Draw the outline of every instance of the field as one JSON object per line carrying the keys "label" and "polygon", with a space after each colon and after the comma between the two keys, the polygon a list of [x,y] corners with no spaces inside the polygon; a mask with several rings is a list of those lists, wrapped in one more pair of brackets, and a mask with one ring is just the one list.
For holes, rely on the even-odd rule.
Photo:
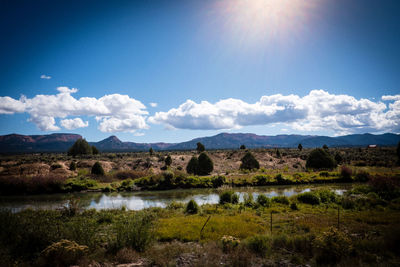
{"label": "field", "polygon": [[[199,206],[194,202],[184,203],[173,202],[165,208],[152,208],[139,211],[129,211],[124,208],[108,210],[82,210],[78,199],[71,199],[68,206],[55,210],[26,210],[14,213],[8,210],[0,210],[0,266],[116,266],[321,266],[329,265],[348,266],[398,266],[400,262],[399,254],[400,230],[400,169],[397,165],[396,148],[367,149],[363,148],[329,148],[329,153],[341,161],[338,167],[327,170],[312,170],[305,167],[310,150],[286,149],[266,149],[250,150],[260,164],[260,169],[240,170],[241,158],[246,154],[245,150],[206,151],[214,163],[214,171],[205,177],[186,174],[186,165],[196,151],[155,152],[152,156],[148,152],[128,153],[107,153],[73,158],[63,154],[16,155],[1,157],[0,178],[2,195],[32,194],[80,191],[101,191],[164,190],[173,188],[220,187],[219,204],[210,204]],[[302,184],[307,183],[325,183],[323,189],[288,197],[253,197],[252,188],[263,185],[292,184]],[[359,183],[343,195],[334,194],[329,185],[337,182]],[[104,169],[104,175],[90,174],[94,162],[100,162]],[[247,194],[240,202],[234,188],[238,186],[246,186]],[[167,167],[164,160],[169,154],[173,162]],[[77,169],[71,168],[71,162],[75,163]]]}

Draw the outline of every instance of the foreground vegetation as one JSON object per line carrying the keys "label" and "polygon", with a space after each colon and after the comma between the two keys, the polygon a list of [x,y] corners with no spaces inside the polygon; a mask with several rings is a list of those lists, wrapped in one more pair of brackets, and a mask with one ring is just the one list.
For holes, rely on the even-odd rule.
{"label": "foreground vegetation", "polygon": [[166,209],[154,208],[140,211],[112,210],[80,210],[78,201],[71,201],[63,210],[43,211],[27,210],[15,213],[5,210],[0,211],[0,266],[24,265],[49,266],[68,266],[72,264],[83,266],[115,265],[125,263],[134,263],[144,266],[244,266],[281,265],[285,266],[338,264],[342,266],[398,266],[400,262],[399,252],[400,232],[400,180],[396,178],[380,178],[371,178],[367,184],[357,186],[342,196],[337,195],[328,189],[304,193],[290,198],[282,197],[268,198],[264,196],[253,199],[250,191],[241,203],[234,191],[223,191],[220,196],[220,204],[198,206],[193,200],[187,204],[171,203]]}

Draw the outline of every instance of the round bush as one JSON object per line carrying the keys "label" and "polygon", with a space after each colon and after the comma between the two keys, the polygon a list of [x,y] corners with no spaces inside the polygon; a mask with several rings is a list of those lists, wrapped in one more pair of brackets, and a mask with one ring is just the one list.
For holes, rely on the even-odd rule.
{"label": "round bush", "polygon": [[266,196],[261,194],[259,195],[258,196],[256,202],[261,206],[265,207],[269,207],[271,203],[271,200]]}
{"label": "round bush", "polygon": [[318,148],[313,150],[312,150],[309,155],[306,162],[306,168],[321,169],[331,169],[336,167],[337,165],[335,161],[332,157],[327,151],[323,149]]}
{"label": "round bush", "polygon": [[197,214],[199,210],[199,207],[195,200],[193,200],[193,199],[189,201],[186,206],[185,211],[186,213],[191,214]]}
{"label": "round bush", "polygon": [[205,152],[203,152],[199,155],[198,160],[198,174],[201,175],[206,175],[210,174],[213,170],[213,162]]}
{"label": "round bush", "polygon": [[260,167],[259,163],[251,152],[247,152],[243,158],[241,160],[242,162],[240,166],[240,169],[245,169],[250,170],[255,169],[259,169]]}
{"label": "round bush", "polygon": [[103,168],[101,164],[99,163],[101,162],[97,162],[92,166],[91,173],[91,174],[98,175],[105,175],[104,169]]}
{"label": "round bush", "polygon": [[226,191],[222,192],[219,196],[219,203],[222,204],[228,203],[232,203],[232,197],[234,194],[234,192],[230,191]]}
{"label": "round bush", "polygon": [[306,204],[316,205],[320,204],[320,199],[315,193],[309,192],[304,192],[306,193],[299,194],[297,197],[298,201],[299,201]]}

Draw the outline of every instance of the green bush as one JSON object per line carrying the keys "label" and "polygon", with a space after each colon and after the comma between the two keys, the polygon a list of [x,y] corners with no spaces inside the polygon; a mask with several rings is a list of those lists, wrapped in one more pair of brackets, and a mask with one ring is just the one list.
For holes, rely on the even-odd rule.
{"label": "green bush", "polygon": [[332,191],[328,189],[323,189],[318,191],[319,196],[322,203],[336,203],[337,199],[337,195]]}
{"label": "green bush", "polygon": [[309,155],[306,162],[306,168],[321,169],[331,169],[337,166],[335,161],[329,153],[324,149],[317,148],[317,149],[312,150]]}
{"label": "green bush", "polygon": [[243,157],[241,160],[240,170],[241,169],[248,169],[246,170],[259,169],[260,167],[259,163],[256,159],[251,152],[247,152]]}
{"label": "green bush", "polygon": [[303,203],[308,204],[314,205],[318,205],[320,204],[320,200],[319,196],[315,193],[311,192],[304,192],[306,193],[302,193],[298,195],[297,196],[297,200]]}
{"label": "green bush", "polygon": [[255,236],[248,238],[246,244],[249,249],[255,253],[259,254],[261,256],[265,256],[267,252],[271,249],[271,241],[269,236],[265,235],[255,235]]}
{"label": "green bush", "polygon": [[210,174],[213,170],[214,166],[212,161],[209,157],[205,152],[203,152],[199,155],[198,160],[198,174],[201,175],[206,175]]}
{"label": "green bush", "polygon": [[252,193],[247,193],[243,195],[244,205],[247,207],[253,207],[255,203],[254,202],[253,196]]}
{"label": "green bush", "polygon": [[255,180],[256,184],[260,186],[265,185],[267,185],[269,180],[270,180],[270,177],[267,175],[257,175],[252,178]]}
{"label": "green bush", "polygon": [[79,139],[69,148],[68,153],[68,155],[75,157],[75,156],[80,155],[91,155],[92,153],[92,148],[85,139]]}
{"label": "green bush", "polygon": [[290,205],[291,210],[299,210],[298,206],[297,205],[295,202],[292,202]]}
{"label": "green bush", "polygon": [[165,159],[165,164],[166,166],[170,166],[172,163],[172,159],[170,155],[168,155]]}
{"label": "green bush", "polygon": [[239,202],[239,195],[235,193],[232,195],[232,199],[231,203],[234,204],[238,204]]}
{"label": "green bush", "polygon": [[224,176],[220,175],[219,176],[213,177],[211,182],[212,182],[213,187],[216,188],[220,187],[221,186],[226,183],[226,178]]}
{"label": "green bush", "polygon": [[198,172],[198,158],[194,156],[193,156],[188,163],[186,169],[187,173],[192,174],[197,174]]}
{"label": "green bush", "polygon": [[95,155],[99,154],[99,150],[94,146],[91,146],[92,150],[92,154]]}
{"label": "green bush", "polygon": [[185,211],[186,213],[191,214],[197,214],[199,211],[199,207],[195,200],[193,200],[193,199],[189,201],[186,206]]}
{"label": "green bush", "polygon": [[219,196],[219,204],[232,203],[232,198],[234,194],[234,192],[232,191],[226,191],[222,192]]}
{"label": "green bush", "polygon": [[277,196],[272,198],[272,202],[278,203],[286,205],[289,205],[289,199],[285,196]]}
{"label": "green bush", "polygon": [[316,237],[313,243],[314,251],[315,249],[316,259],[317,263],[324,265],[331,264],[335,264],[339,263],[341,259],[345,257],[351,253],[352,247],[351,239],[344,233],[335,228],[332,228],[328,231],[323,233]]}
{"label": "green bush", "polygon": [[262,194],[261,194],[259,195],[258,196],[256,201],[257,203],[258,204],[263,207],[270,207],[271,203],[271,199],[266,196]]}
{"label": "green bush", "polygon": [[110,248],[116,251],[120,249],[125,247],[132,248],[140,252],[144,251],[154,238],[152,230],[153,223],[154,219],[154,215],[147,211],[142,211],[140,212],[136,212],[132,215],[130,214],[123,217],[115,224],[115,230],[114,228],[116,234],[114,242]]}
{"label": "green bush", "polygon": [[88,247],[77,244],[76,242],[63,239],[63,240],[52,244],[42,251],[40,255],[40,262],[44,263],[44,265],[49,266],[70,266],[78,263],[78,260],[84,256],[88,251]]}
{"label": "green bush", "polygon": [[91,174],[98,175],[105,175],[104,169],[103,168],[100,162],[94,162],[96,163],[92,166],[91,173]]}

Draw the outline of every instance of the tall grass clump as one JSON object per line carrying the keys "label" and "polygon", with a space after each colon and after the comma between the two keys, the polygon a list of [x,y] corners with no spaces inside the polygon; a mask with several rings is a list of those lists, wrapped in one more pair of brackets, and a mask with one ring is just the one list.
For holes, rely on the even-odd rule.
{"label": "tall grass clump", "polygon": [[302,194],[297,195],[297,200],[300,202],[307,204],[315,205],[319,205],[320,203],[320,199],[317,193],[311,192],[306,192],[304,193],[300,193]]}
{"label": "tall grass clump", "polygon": [[253,252],[261,256],[265,256],[271,249],[271,241],[270,236],[264,235],[256,235],[251,237],[246,240],[246,246]]}
{"label": "tall grass clump", "polygon": [[257,201],[256,199],[257,204],[263,207],[269,207],[271,206],[271,202],[270,198],[269,198],[266,196],[262,194],[260,194],[259,196],[258,194]]}
{"label": "tall grass clump", "polygon": [[115,225],[115,229],[116,237],[113,244],[112,248],[116,251],[120,249],[125,247],[132,248],[139,252],[144,251],[153,240],[154,238],[152,230],[154,215],[147,211],[137,212],[127,215],[120,219]]}
{"label": "tall grass clump", "polygon": [[228,203],[237,204],[239,199],[237,194],[236,194],[232,191],[223,191],[219,196],[219,204],[224,204]]}

